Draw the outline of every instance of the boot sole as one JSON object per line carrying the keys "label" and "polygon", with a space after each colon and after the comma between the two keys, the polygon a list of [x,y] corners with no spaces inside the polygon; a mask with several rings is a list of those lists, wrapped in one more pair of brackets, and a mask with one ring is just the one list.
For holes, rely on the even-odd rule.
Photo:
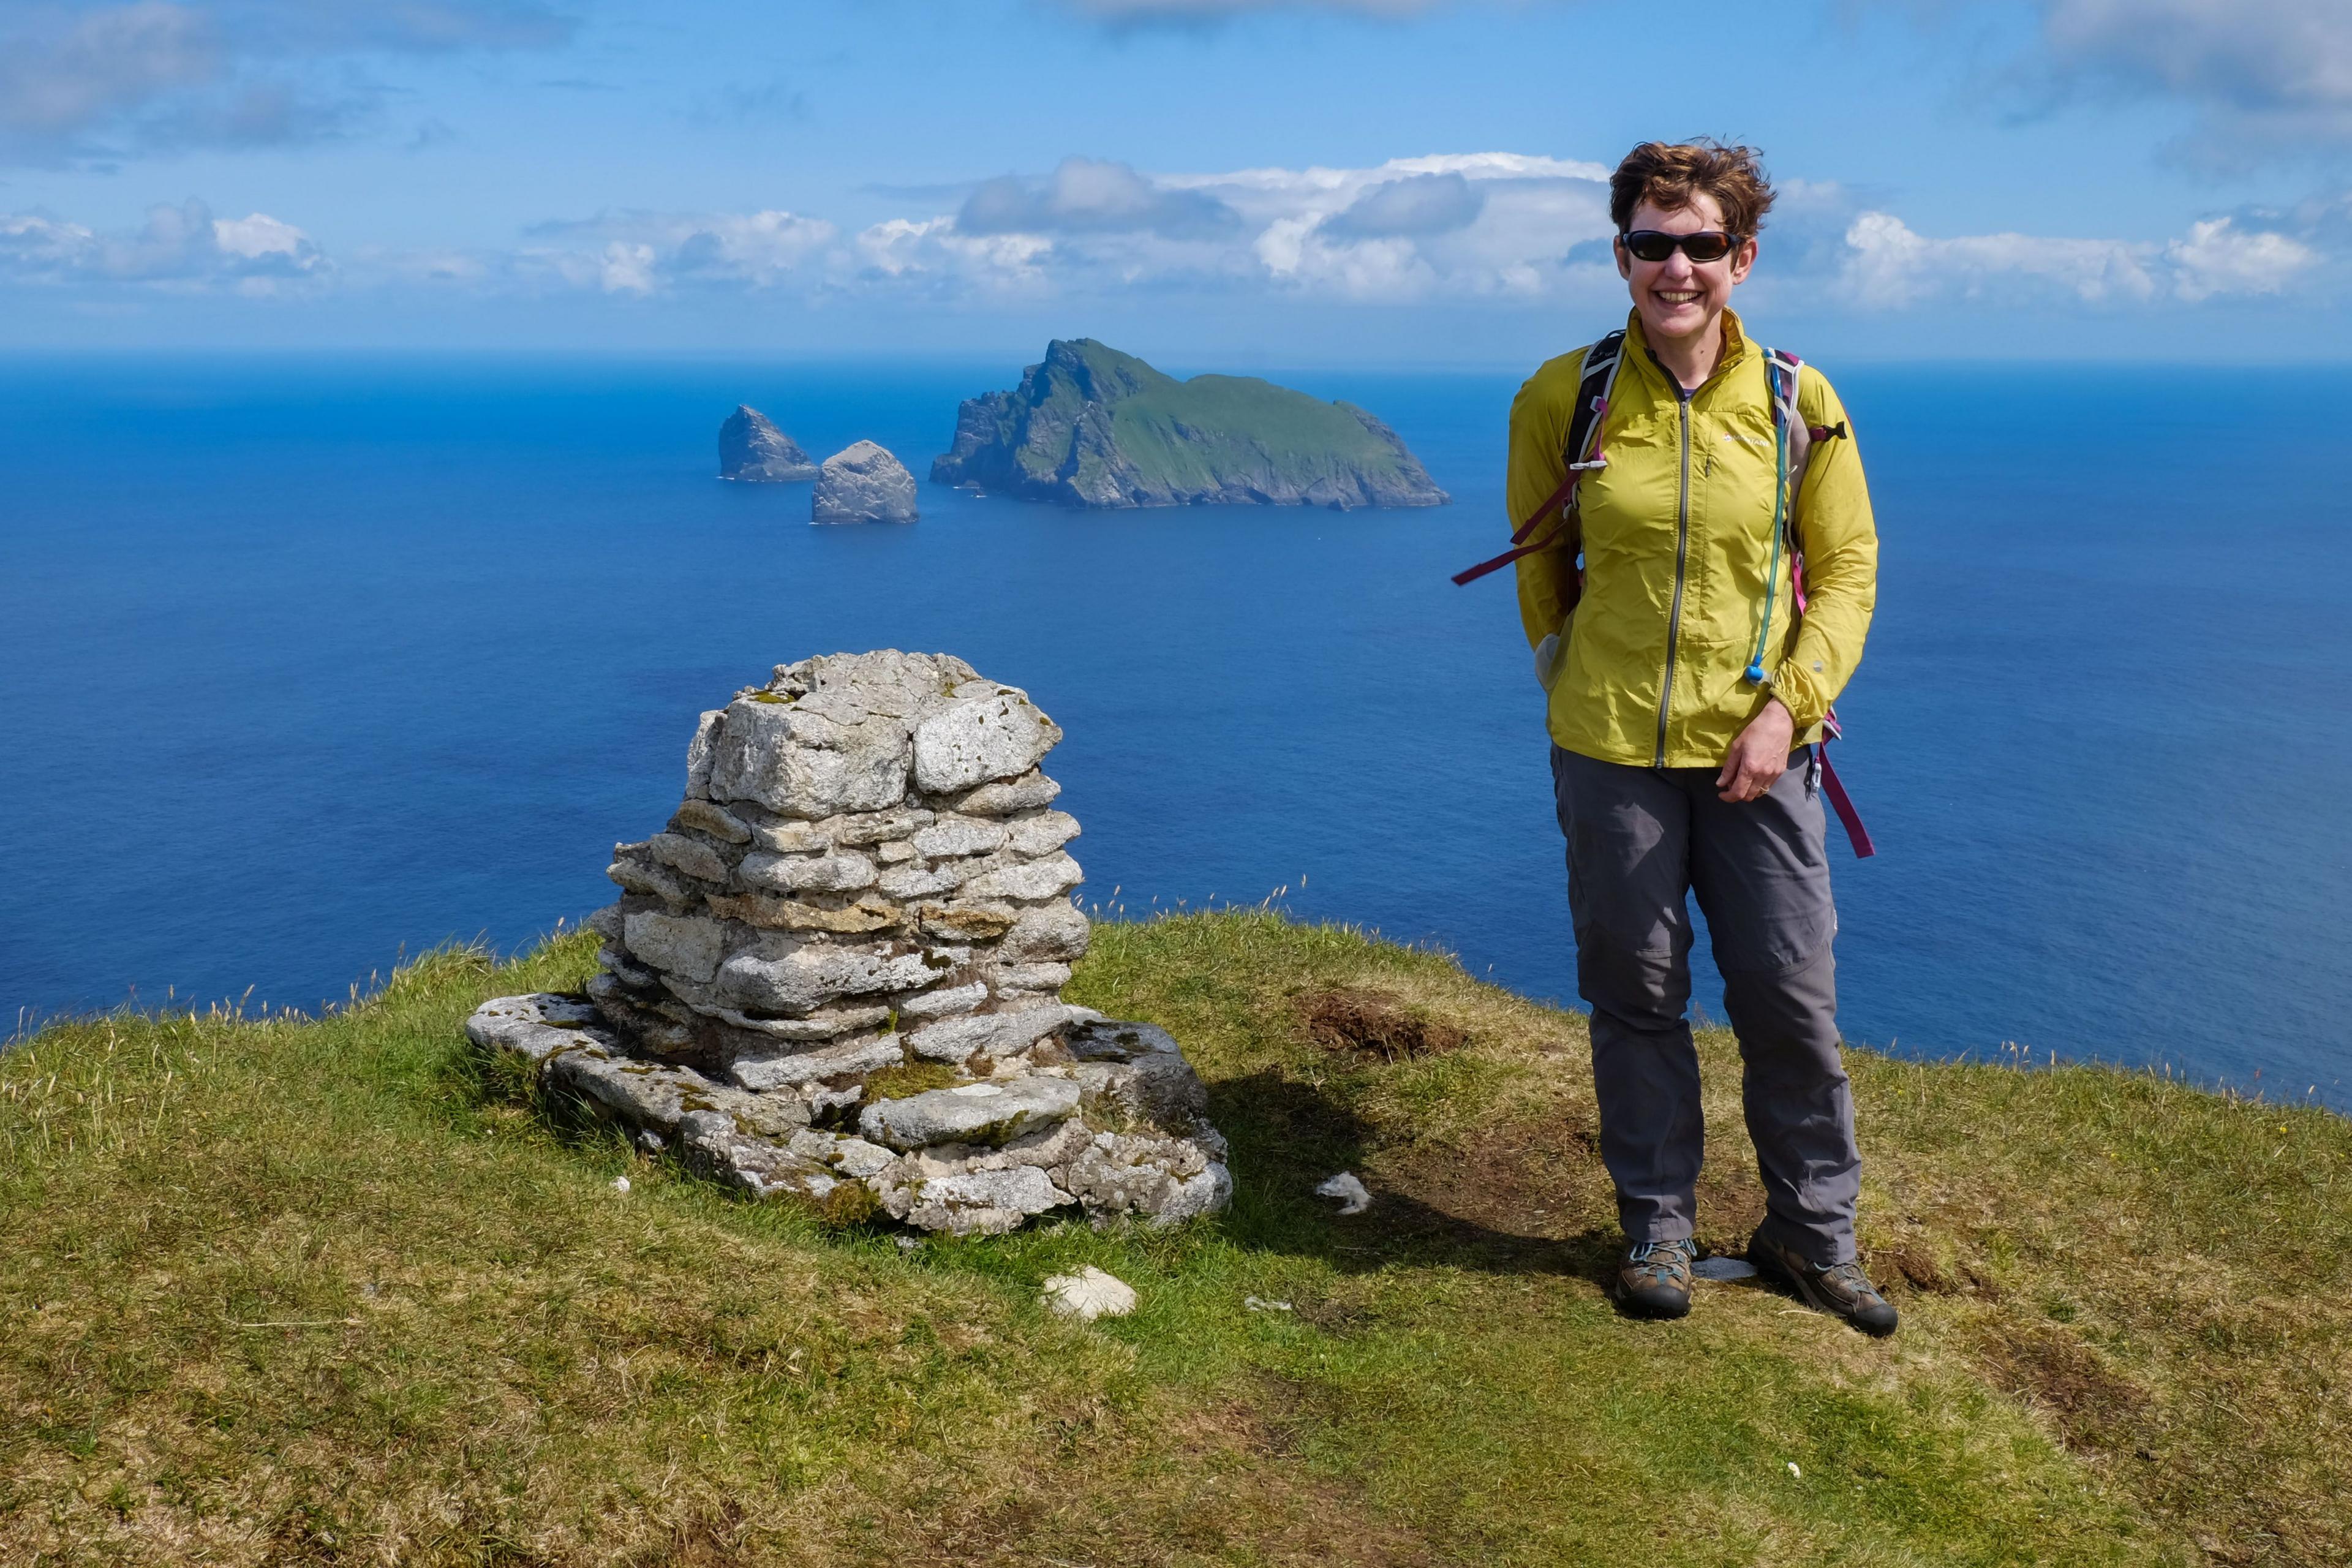
{"label": "boot sole", "polygon": [[1690,1310],[1690,1299],[1685,1295],[1679,1303],[1654,1303],[1638,1299],[1620,1284],[1612,1288],[1612,1296],[1620,1306],[1633,1315],[1657,1321],[1673,1321],[1686,1317]]}

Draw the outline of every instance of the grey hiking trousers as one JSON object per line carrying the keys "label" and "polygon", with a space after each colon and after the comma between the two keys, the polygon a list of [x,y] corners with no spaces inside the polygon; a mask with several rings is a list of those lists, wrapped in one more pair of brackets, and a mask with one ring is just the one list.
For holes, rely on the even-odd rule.
{"label": "grey hiking trousers", "polygon": [[1742,1052],[1744,1110],[1767,1197],[1767,1232],[1820,1266],[1852,1261],[1859,1169],[1851,1097],[1836,1026],[1832,904],[1822,805],[1808,752],[1760,800],[1733,805],[1717,798],[1715,768],[1656,769],[1601,762],[1554,747],[1550,752],[1558,816],[1565,836],[1580,994],[1588,1002],[1602,1157],[1617,1190],[1621,1223],[1631,1242],[1690,1237],[1704,1138],[1698,1064],[1686,1014],[1693,927],[1685,895],[1696,892],[1726,987],[1725,1005]]}

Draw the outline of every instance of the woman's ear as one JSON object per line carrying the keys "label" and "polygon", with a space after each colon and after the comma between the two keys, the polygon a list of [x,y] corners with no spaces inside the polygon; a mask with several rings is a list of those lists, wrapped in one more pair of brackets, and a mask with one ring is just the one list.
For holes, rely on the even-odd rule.
{"label": "woman's ear", "polygon": [[1632,258],[1625,245],[1622,233],[1612,238],[1612,252],[1621,278],[1630,281],[1632,271]]}
{"label": "woman's ear", "polygon": [[1734,286],[1742,283],[1752,269],[1759,255],[1759,240],[1753,237],[1742,242],[1734,253],[1729,276]]}

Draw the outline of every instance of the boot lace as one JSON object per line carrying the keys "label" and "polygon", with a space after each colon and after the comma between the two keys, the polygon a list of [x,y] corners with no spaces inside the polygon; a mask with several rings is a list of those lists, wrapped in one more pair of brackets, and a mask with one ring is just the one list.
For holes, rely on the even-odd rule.
{"label": "boot lace", "polygon": [[1628,1254],[1628,1264],[1635,1269],[1648,1273],[1655,1282],[1670,1282],[1688,1274],[1695,1258],[1695,1247],[1687,1240],[1645,1242],[1635,1246]]}
{"label": "boot lace", "polygon": [[1821,1270],[1821,1278],[1827,1281],[1833,1281],[1855,1297],[1866,1300],[1882,1300],[1881,1294],[1868,1278],[1858,1261],[1850,1261]]}

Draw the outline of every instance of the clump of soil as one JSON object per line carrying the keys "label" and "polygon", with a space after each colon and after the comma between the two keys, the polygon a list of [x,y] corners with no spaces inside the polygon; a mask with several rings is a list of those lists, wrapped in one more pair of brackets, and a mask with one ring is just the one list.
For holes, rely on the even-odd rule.
{"label": "clump of soil", "polygon": [[1465,1030],[1433,1018],[1421,1009],[1409,1009],[1370,993],[1337,989],[1303,995],[1297,1005],[1310,1037],[1326,1048],[1391,1062],[1451,1052],[1468,1043]]}

